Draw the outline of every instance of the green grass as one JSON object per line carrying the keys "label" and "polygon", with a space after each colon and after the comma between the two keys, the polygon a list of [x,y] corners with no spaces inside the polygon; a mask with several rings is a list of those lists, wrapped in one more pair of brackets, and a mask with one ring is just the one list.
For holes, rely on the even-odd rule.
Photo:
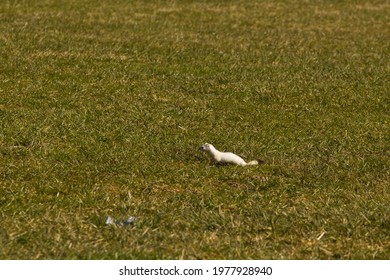
{"label": "green grass", "polygon": [[[0,13],[0,258],[5,259],[390,259],[389,103],[390,6],[388,1],[293,1],[131,1],[127,0],[105,1],[27,1],[1,1]],[[265,165],[248,168],[213,165],[196,149],[206,141],[220,149],[237,153],[248,159],[261,158],[267,161]],[[127,227],[105,226],[106,215],[120,219],[136,215],[137,223]]]}

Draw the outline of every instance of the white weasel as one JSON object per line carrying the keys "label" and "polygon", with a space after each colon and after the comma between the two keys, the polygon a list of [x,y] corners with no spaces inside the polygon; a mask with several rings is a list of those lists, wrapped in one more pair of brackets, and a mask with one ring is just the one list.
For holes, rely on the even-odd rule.
{"label": "white weasel", "polygon": [[253,160],[247,163],[242,158],[235,154],[230,152],[220,152],[211,144],[206,143],[200,147],[199,148],[200,151],[206,152],[211,156],[212,160],[218,163],[224,163],[243,166],[248,166],[257,165],[260,163],[264,163],[264,161],[260,160]]}

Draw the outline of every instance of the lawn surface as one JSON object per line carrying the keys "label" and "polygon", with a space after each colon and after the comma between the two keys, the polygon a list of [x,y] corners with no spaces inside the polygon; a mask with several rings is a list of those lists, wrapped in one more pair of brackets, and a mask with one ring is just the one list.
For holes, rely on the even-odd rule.
{"label": "lawn surface", "polygon": [[[293,0],[267,1],[134,1],[126,0],[104,1],[38,1],[1,1],[0,9],[0,259],[390,259],[390,138],[389,134],[390,6],[389,1],[297,1]],[[213,143],[220,150],[234,152],[249,160],[257,158],[265,159],[266,164],[254,167],[215,166],[196,149],[205,142]],[[130,226],[105,225],[107,215],[119,220],[133,216],[138,219]]]}

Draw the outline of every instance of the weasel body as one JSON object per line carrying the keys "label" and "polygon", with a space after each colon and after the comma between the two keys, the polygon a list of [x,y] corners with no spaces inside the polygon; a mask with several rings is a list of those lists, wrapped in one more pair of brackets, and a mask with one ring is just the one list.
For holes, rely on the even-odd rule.
{"label": "weasel body", "polygon": [[247,163],[244,159],[233,153],[229,152],[220,152],[211,144],[206,143],[200,147],[199,150],[208,153],[214,162],[220,163],[233,164],[233,165],[246,166],[258,165],[259,163],[263,163],[263,161],[261,160],[253,160]]}

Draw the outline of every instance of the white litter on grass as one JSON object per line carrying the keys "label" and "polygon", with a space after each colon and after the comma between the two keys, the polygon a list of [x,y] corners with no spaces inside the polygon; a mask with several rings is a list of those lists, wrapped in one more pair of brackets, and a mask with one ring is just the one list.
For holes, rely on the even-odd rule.
{"label": "white litter on grass", "polygon": [[109,216],[106,219],[105,223],[108,225],[123,226],[125,226],[133,224],[137,219],[136,217],[132,216],[131,216],[124,220],[117,220]]}
{"label": "white litter on grass", "polygon": [[108,216],[106,219],[106,224],[109,225],[116,225],[116,223],[115,219],[111,218],[113,217]]}
{"label": "white litter on grass", "polygon": [[123,221],[124,226],[125,225],[129,225],[132,224],[137,220],[136,217],[132,216],[131,215],[128,219]]}
{"label": "white litter on grass", "polygon": [[317,238],[317,240],[319,240],[325,235],[326,231],[323,231]]}

